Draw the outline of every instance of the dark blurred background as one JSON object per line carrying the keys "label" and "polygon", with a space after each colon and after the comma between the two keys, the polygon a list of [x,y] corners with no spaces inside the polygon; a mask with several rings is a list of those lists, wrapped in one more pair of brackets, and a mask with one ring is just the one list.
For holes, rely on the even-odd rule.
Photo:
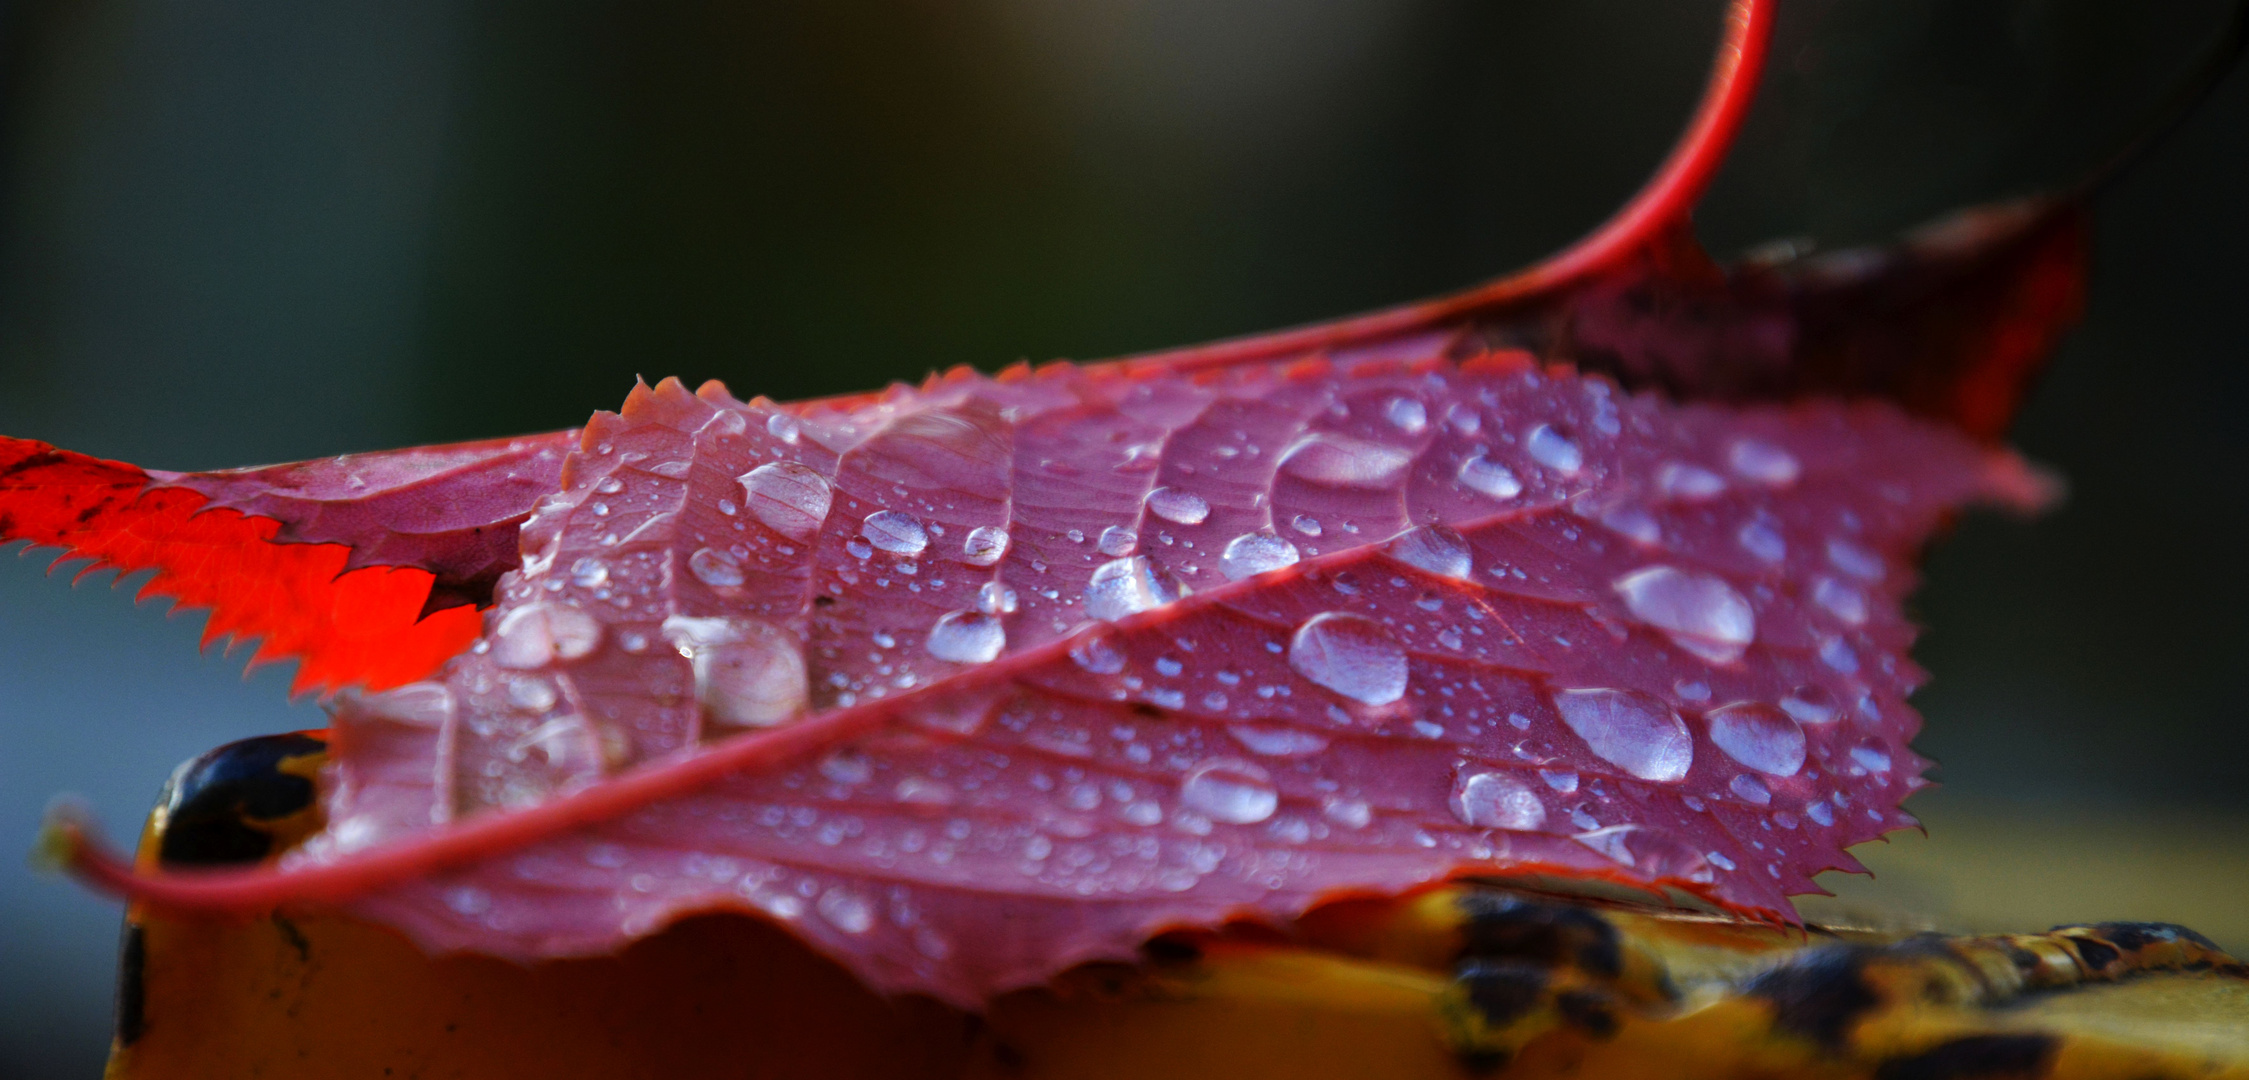
{"label": "dark blurred background", "polygon": [[[1490,277],[1569,242],[1627,196],[1662,155],[1695,99],[1717,34],[1719,0],[1585,0],[1567,5],[1418,0],[839,0],[743,3],[0,0],[0,431],[157,467],[210,468],[568,426],[620,401],[635,375],[724,378],[736,392],[788,398],[858,389],[954,365],[1119,354],[1349,313]],[[1904,844],[1884,867],[1911,902],[1959,923],[2124,916],[2202,921],[2241,949],[2240,897],[2249,893],[2245,465],[2249,465],[2249,78],[2236,71],[2191,122],[2103,195],[2092,307],[2017,429],[2022,447],[2070,476],[2072,501],[2041,522],[1970,519],[1935,556],[1918,607],[1935,682],[1921,698],[1945,790],[1915,802],[1936,827],[1925,851],[1980,851],[1969,871],[1935,874]],[[2072,178],[2129,136],[2216,36],[2223,0],[1793,0],[1785,5],[1771,78],[1742,146],[1698,218],[1714,251],[1800,234],[1830,246],[1877,239],[1947,208]],[[195,650],[200,615],[173,618],[94,583],[74,591],[38,558],[0,563],[0,1076],[94,1076],[106,1043],[116,906],[21,865],[44,800],[63,789],[89,795],[123,837],[174,762],[231,737],[321,724],[317,709],[285,700],[286,673]]]}

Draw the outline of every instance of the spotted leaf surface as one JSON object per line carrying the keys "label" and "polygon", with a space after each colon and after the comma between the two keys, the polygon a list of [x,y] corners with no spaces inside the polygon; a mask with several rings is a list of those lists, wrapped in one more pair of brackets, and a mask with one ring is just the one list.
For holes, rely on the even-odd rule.
{"label": "spotted leaf surface", "polygon": [[787,922],[876,985],[972,1002],[1087,958],[1126,956],[1152,931],[1244,915],[1283,918],[1336,891],[1400,889],[1462,873],[1551,873],[1670,888],[1777,917],[1822,868],[1856,866],[1842,848],[1910,822],[1896,804],[1920,783],[1902,597],[1914,552],[1946,513],[1972,500],[2031,503],[2039,491],[2017,459],[1883,404],[1681,405],[1507,352],[1456,362],[1436,357],[1237,366],[1191,379],[1111,367],[949,377],[875,398],[788,409],[664,383],[589,424],[553,498],[523,527],[524,566],[504,579],[479,644],[428,682],[346,702],[335,717],[339,771],[328,832],[295,856],[299,871],[414,838],[450,823],[529,810],[734,746],[788,741],[788,752],[568,831],[358,901],[430,946],[528,957],[605,951],[686,911],[741,907]]}

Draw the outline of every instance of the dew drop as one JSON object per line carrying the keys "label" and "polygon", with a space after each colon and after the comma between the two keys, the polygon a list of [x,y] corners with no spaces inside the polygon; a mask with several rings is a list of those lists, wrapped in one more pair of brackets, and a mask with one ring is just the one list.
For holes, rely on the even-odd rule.
{"label": "dew drop", "polygon": [[1845,640],[1839,637],[1831,637],[1822,642],[1818,651],[1820,661],[1831,669],[1841,674],[1848,675],[1855,674],[1859,669],[1860,662],[1856,653]]}
{"label": "dew drop", "polygon": [[769,434],[785,443],[796,444],[799,440],[801,433],[801,423],[795,416],[785,413],[774,413],[767,418],[766,429]]}
{"label": "dew drop", "polygon": [[1815,801],[1805,807],[1805,815],[1821,826],[1832,826],[1835,820],[1833,810],[1826,801]]}
{"label": "dew drop", "polygon": [[1729,783],[1729,789],[1738,797],[1746,801],[1760,806],[1770,804],[1772,797],[1770,790],[1761,780],[1751,774],[1737,774]]}
{"label": "dew drop", "polygon": [[1435,575],[1467,581],[1472,572],[1472,555],[1467,541],[1455,529],[1442,525],[1423,525],[1405,531],[1391,541],[1386,552],[1393,558]]}
{"label": "dew drop", "polygon": [[1494,771],[1480,771],[1461,776],[1457,781],[1451,798],[1452,808],[1461,821],[1472,826],[1520,831],[1536,830],[1544,824],[1547,814],[1544,804],[1529,786],[1513,776]]}
{"label": "dew drop", "polygon": [[1596,755],[1641,779],[1660,782],[1674,782],[1686,776],[1693,759],[1693,741],[1679,715],[1658,699],[1638,691],[1603,688],[1567,690],[1554,695],[1555,704],[1564,721]]}
{"label": "dew drop", "polygon": [[1755,637],[1755,618],[1748,602],[1725,581],[1714,576],[1693,574],[1659,564],[1617,578],[1612,584],[1634,617],[1665,632],[1679,647],[1714,664],[1729,663],[1739,658]]}
{"label": "dew drop", "polygon": [[1761,702],[1741,701],[1711,710],[1706,717],[1711,742],[1740,764],[1774,776],[1786,777],[1796,774],[1805,762],[1806,736],[1797,722],[1779,708]]}
{"label": "dew drop", "polygon": [[554,706],[558,700],[558,695],[553,685],[544,679],[533,677],[509,679],[507,686],[507,695],[511,703],[519,708],[532,713],[543,713]]}
{"label": "dew drop", "polygon": [[1786,558],[1787,544],[1781,533],[1768,521],[1761,517],[1746,522],[1736,534],[1737,543],[1747,552],[1761,561],[1771,564],[1778,564]]}
{"label": "dew drop", "polygon": [[1660,546],[1662,539],[1661,526],[1653,516],[1644,509],[1636,506],[1625,505],[1610,508],[1600,514],[1599,520],[1604,527],[1644,547]]}
{"label": "dew drop", "polygon": [[984,663],[995,659],[1004,648],[1006,639],[1004,626],[999,618],[979,611],[953,611],[940,618],[930,631],[926,644],[929,653],[942,660],[960,663]]}
{"label": "dew drop", "polygon": [[1575,474],[1583,467],[1583,454],[1577,444],[1549,425],[1541,424],[1531,429],[1525,440],[1525,448],[1534,460],[1547,467],[1565,475]]}
{"label": "dew drop", "polygon": [[861,535],[873,546],[889,553],[912,556],[918,554],[927,547],[928,535],[921,522],[912,516],[901,512],[885,510],[869,515],[862,524]]}
{"label": "dew drop", "polygon": [[1491,460],[1480,452],[1464,460],[1458,469],[1457,478],[1465,486],[1491,498],[1501,500],[1514,498],[1522,492],[1523,486],[1513,471],[1506,466]]}
{"label": "dew drop", "polygon": [[1726,483],[1718,474],[1700,466],[1681,462],[1668,462],[1657,469],[1656,488],[1663,498],[1677,502],[1698,502],[1713,499],[1725,491]]}
{"label": "dew drop", "polygon": [[619,478],[612,475],[603,478],[595,484],[594,489],[597,493],[612,495],[622,492],[625,486],[624,482]]}
{"label": "dew drop", "polygon": [[1797,687],[1781,699],[1779,706],[1800,724],[1825,724],[1833,722],[1839,715],[1840,707],[1834,696],[1824,688],[1814,684],[1805,684]]}
{"label": "dew drop", "polygon": [[1003,583],[994,581],[984,583],[978,588],[977,611],[987,615],[1003,615],[1015,613],[1019,606],[1019,596],[1015,589]]}
{"label": "dew drop", "polygon": [[582,588],[598,588],[608,582],[610,575],[608,566],[599,559],[591,557],[583,557],[576,560],[571,566],[571,577],[572,583]]}
{"label": "dew drop", "polygon": [[1869,582],[1880,581],[1885,574],[1885,567],[1882,558],[1876,553],[1847,539],[1833,538],[1826,543],[1826,553],[1830,563],[1843,572]]}
{"label": "dew drop", "polygon": [[764,622],[746,619],[669,617],[662,626],[667,639],[691,658],[697,693],[707,720],[713,724],[748,727],[769,727],[790,719],[802,711],[809,702],[808,674],[799,643],[793,634]]}
{"label": "dew drop", "polygon": [[1242,534],[1229,542],[1221,555],[1221,571],[1228,580],[1236,581],[1262,573],[1293,565],[1299,561],[1300,553],[1294,544],[1271,533],[1262,531]]}
{"label": "dew drop", "polygon": [[825,756],[819,764],[819,770],[825,778],[839,784],[853,786],[866,783],[873,775],[872,763],[863,752],[848,748],[835,751]]}
{"label": "dew drop", "polygon": [[829,888],[817,901],[816,908],[827,921],[838,929],[851,934],[861,934],[872,928],[874,920],[873,910],[867,901],[856,894],[841,888]]}
{"label": "dew drop", "polygon": [[1733,443],[1728,454],[1728,463],[1735,473],[1747,479],[1773,487],[1783,487],[1794,483],[1802,471],[1796,458],[1783,448],[1754,438],[1743,438]]}
{"label": "dew drop", "polygon": [[1159,487],[1149,493],[1145,501],[1148,510],[1162,519],[1184,525],[1198,525],[1206,519],[1210,511],[1209,502],[1194,493],[1170,487]]}
{"label": "dew drop", "polygon": [[1408,396],[1389,399],[1385,407],[1385,416],[1390,423],[1408,435],[1419,435],[1428,428],[1428,416],[1426,406],[1419,400]]}
{"label": "dew drop", "polygon": [[1299,479],[1325,486],[1376,489],[1391,487],[1411,463],[1413,454],[1406,449],[1330,433],[1306,434],[1284,450],[1279,463],[1280,470]]}
{"label": "dew drop", "polygon": [[1322,535],[1322,525],[1318,520],[1307,515],[1299,514],[1292,519],[1292,527],[1297,531],[1309,537],[1318,537]]}
{"label": "dew drop", "polygon": [[1106,634],[1097,632],[1084,635],[1071,646],[1070,654],[1074,662],[1082,669],[1094,674],[1111,675],[1121,673],[1126,667],[1126,655],[1111,642]]}
{"label": "dew drop", "polygon": [[1271,757],[1297,757],[1319,753],[1329,747],[1329,739],[1319,734],[1281,724],[1235,724],[1228,727],[1229,734],[1238,742],[1255,753]]}
{"label": "dew drop", "polygon": [[726,553],[706,547],[697,549],[688,559],[691,573],[700,581],[715,588],[727,588],[741,586],[746,579],[742,566]]}
{"label": "dew drop", "polygon": [[1102,554],[1113,557],[1121,557],[1131,555],[1137,546],[1138,536],[1134,530],[1120,526],[1109,526],[1102,531],[1097,542],[1097,548]]}
{"label": "dew drop", "polygon": [[578,608],[547,602],[534,602],[517,608],[502,618],[494,632],[490,654],[492,661],[502,667],[517,669],[539,668],[553,662],[575,660],[590,654],[600,642],[603,627],[592,615]]}
{"label": "dew drop", "polygon": [[1403,697],[1408,684],[1408,668],[1404,649],[1390,632],[1371,619],[1347,613],[1329,612],[1315,616],[1298,627],[1288,645],[1289,666],[1310,681],[1368,706],[1385,706]]}
{"label": "dew drop", "polygon": [[1821,577],[1814,584],[1812,598],[1816,603],[1845,624],[1855,626],[1864,624],[1868,617],[1868,605],[1866,597],[1862,592],[1833,578]]}
{"label": "dew drop", "polygon": [[1216,822],[1232,824],[1252,824],[1270,818],[1278,806],[1278,792],[1265,769],[1245,761],[1221,758],[1205,761],[1189,771],[1181,782],[1181,799],[1185,805]]}
{"label": "dew drop", "polygon": [[794,462],[774,462],[759,466],[738,478],[745,494],[745,505],[760,521],[776,532],[793,539],[804,540],[816,533],[828,514],[832,503],[832,491],[827,481],[813,469]]}
{"label": "dew drop", "polygon": [[995,564],[1005,555],[1010,543],[1009,534],[1001,527],[987,525],[975,528],[968,533],[963,543],[963,556],[965,561],[976,566],[989,566]]}
{"label": "dew drop", "polygon": [[1144,555],[1111,560],[1095,568],[1084,591],[1086,613],[1097,620],[1112,621],[1169,604],[1185,594],[1185,588]]}
{"label": "dew drop", "polygon": [[1869,739],[1853,747],[1849,753],[1853,761],[1861,767],[1871,772],[1886,773],[1892,769],[1892,759],[1886,747],[1877,740]]}
{"label": "dew drop", "polygon": [[1372,820],[1372,809],[1370,804],[1362,799],[1338,797],[1329,797],[1323,801],[1322,814],[1328,821],[1347,828],[1358,829],[1366,827]]}

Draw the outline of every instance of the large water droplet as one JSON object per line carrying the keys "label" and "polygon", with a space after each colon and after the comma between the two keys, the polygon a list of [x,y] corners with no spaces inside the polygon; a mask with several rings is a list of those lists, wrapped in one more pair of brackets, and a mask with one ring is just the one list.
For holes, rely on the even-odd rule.
{"label": "large water droplet", "polygon": [[590,654],[600,642],[602,625],[590,614],[578,608],[555,603],[535,602],[517,608],[502,618],[494,632],[490,655],[497,665],[515,669],[539,668],[553,662],[575,660]]}
{"label": "large water droplet", "polygon": [[1221,555],[1221,570],[1228,580],[1239,580],[1262,573],[1293,565],[1299,561],[1300,553],[1294,544],[1269,532],[1252,532],[1238,536],[1229,542]]}
{"label": "large water droplet", "polygon": [[1103,563],[1093,571],[1084,592],[1086,613],[1094,619],[1113,621],[1140,612],[1154,609],[1179,599],[1186,591],[1175,579],[1145,556],[1132,556]]}
{"label": "large water droplet", "polygon": [[1384,706],[1402,698],[1407,688],[1408,668],[1404,649],[1390,632],[1371,619],[1347,613],[1329,612],[1315,616],[1298,627],[1287,648],[1290,667],[1314,683],[1369,706]]}
{"label": "large water droplet", "polygon": [[1199,524],[1206,519],[1210,511],[1209,502],[1194,493],[1170,487],[1159,487],[1149,493],[1145,501],[1149,511],[1159,517],[1178,524],[1187,525]]}
{"label": "large water droplet", "polygon": [[697,549],[689,558],[689,566],[693,575],[704,584],[718,588],[727,588],[741,586],[746,579],[742,566],[726,553],[705,547]]}
{"label": "large water droplet", "polygon": [[1802,767],[1806,753],[1806,737],[1798,723],[1779,708],[1760,702],[1743,700],[1710,711],[1706,717],[1711,741],[1741,765],[1783,778],[1794,774]]}
{"label": "large water droplet", "polygon": [[1794,483],[1800,475],[1801,468],[1796,458],[1786,450],[1776,445],[1752,438],[1743,438],[1735,442],[1729,450],[1728,463],[1736,473],[1746,478],[1769,486],[1780,487]]}
{"label": "large water droplet", "polygon": [[1532,831],[1544,825],[1547,813],[1543,803],[1531,787],[1512,775],[1496,771],[1480,771],[1462,775],[1456,782],[1451,802],[1455,814],[1468,825],[1517,831]]}
{"label": "large water droplet", "polygon": [[1693,742],[1680,716],[1657,698],[1639,691],[1597,688],[1562,691],[1553,700],[1565,723],[1599,756],[1641,779],[1662,782],[1674,782],[1685,777],[1693,760]]}
{"label": "large water droplet", "polygon": [[984,663],[995,659],[1005,646],[1006,635],[1003,623],[999,618],[979,611],[954,611],[940,618],[930,631],[926,644],[928,652],[940,659],[960,663]]}
{"label": "large water droplet", "polygon": [[1502,500],[1514,498],[1522,492],[1523,486],[1513,471],[1504,465],[1489,459],[1482,453],[1477,453],[1463,461],[1457,473],[1458,480],[1465,486],[1489,497]]}
{"label": "large water droplet", "polygon": [[869,515],[862,524],[861,535],[873,546],[889,553],[911,556],[918,554],[926,548],[928,541],[927,531],[915,517],[901,512],[884,510]]}
{"label": "large water droplet", "polygon": [[1236,724],[1229,726],[1228,731],[1242,745],[1260,755],[1275,757],[1295,757],[1319,753],[1329,747],[1329,740],[1320,734],[1281,724]]}
{"label": "large water droplet", "polygon": [[1112,557],[1122,557],[1132,554],[1137,546],[1138,536],[1134,530],[1120,526],[1108,526],[1101,532],[1096,546],[1102,554]]}
{"label": "large water droplet", "polygon": [[1411,463],[1413,454],[1406,449],[1330,433],[1316,433],[1301,437],[1284,450],[1279,466],[1282,471],[1308,482],[1329,486],[1377,489],[1393,486]]}
{"label": "large water droplet", "polygon": [[1535,461],[1564,475],[1576,474],[1583,466],[1583,454],[1577,444],[1548,425],[1540,424],[1531,429],[1525,440],[1525,448]]}
{"label": "large water droplet", "polygon": [[1010,536],[1003,528],[988,525],[978,527],[970,531],[964,541],[962,558],[973,566],[988,566],[995,564],[1005,555],[1010,543]]}
{"label": "large water droplet", "polygon": [[1657,565],[1619,577],[1612,585],[1635,617],[1663,631],[1683,649],[1713,663],[1729,663],[1739,658],[1755,637],[1755,618],[1748,601],[1723,580],[1713,576],[1687,573],[1672,567]]}
{"label": "large water droplet", "polygon": [[1385,416],[1392,425],[1409,435],[1420,435],[1428,426],[1428,416],[1426,406],[1419,400],[1408,396],[1389,399],[1385,407]]}
{"label": "large water droplet", "polygon": [[1472,556],[1468,543],[1458,532],[1444,525],[1425,525],[1406,530],[1390,542],[1387,552],[1392,558],[1436,575],[1464,580],[1469,579],[1473,570]]}
{"label": "large water droplet", "polygon": [[1270,818],[1278,806],[1278,793],[1265,769],[1249,762],[1222,758],[1205,761],[1189,771],[1181,782],[1181,799],[1185,805],[1217,822],[1232,824],[1252,824]]}
{"label": "large water droplet", "polygon": [[813,469],[794,462],[773,462],[758,467],[738,478],[745,493],[745,506],[766,526],[787,537],[803,541],[817,532],[828,514],[832,503],[832,491],[827,481]]}
{"label": "large water droplet", "polygon": [[1656,480],[1658,492],[1666,499],[1678,502],[1699,502],[1714,498],[1725,491],[1726,483],[1719,475],[1700,466],[1681,462],[1667,462],[1658,469]]}
{"label": "large water droplet", "polygon": [[666,619],[663,632],[691,659],[697,692],[707,721],[720,726],[771,727],[802,713],[809,700],[808,674],[799,643],[793,634],[767,623],[745,619],[694,619],[677,616]]}

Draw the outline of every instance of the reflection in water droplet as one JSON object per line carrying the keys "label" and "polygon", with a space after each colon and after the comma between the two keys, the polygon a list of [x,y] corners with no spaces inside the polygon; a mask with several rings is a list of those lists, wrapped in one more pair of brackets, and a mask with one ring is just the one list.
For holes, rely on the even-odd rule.
{"label": "reflection in water droplet", "polygon": [[1467,541],[1456,531],[1444,525],[1424,525],[1405,531],[1391,541],[1386,551],[1392,558],[1436,575],[1465,580],[1472,574],[1472,556]]}
{"label": "reflection in water droplet", "polygon": [[1657,489],[1664,498],[1678,502],[1698,502],[1714,498],[1725,491],[1726,483],[1719,475],[1700,466],[1681,462],[1667,462],[1658,469],[1656,480]]}
{"label": "reflection in water droplet", "polygon": [[1655,565],[1617,578],[1612,584],[1634,617],[1667,633],[1679,647],[1714,664],[1736,661],[1755,638],[1755,618],[1747,600],[1723,580],[1714,576],[1687,573],[1669,566]]}
{"label": "reflection in water droplet", "polygon": [[963,558],[972,565],[985,566],[996,564],[1005,554],[1010,544],[1010,536],[1004,529],[988,525],[978,527],[970,531],[964,541]]}
{"label": "reflection in water droplet", "polygon": [[808,467],[792,462],[775,462],[759,466],[738,478],[745,493],[745,506],[766,526],[787,537],[802,541],[817,532],[831,509],[832,489],[821,475]]}
{"label": "reflection in water droplet", "polygon": [[1737,774],[1729,783],[1730,790],[1737,796],[1746,801],[1759,805],[1768,805],[1772,798],[1770,790],[1761,780],[1751,774]]}
{"label": "reflection in water droplet", "polygon": [[1329,739],[1319,734],[1281,724],[1235,724],[1228,727],[1229,734],[1247,748],[1261,755],[1273,757],[1289,757],[1304,756],[1321,752],[1329,746]]}
{"label": "reflection in water droplet", "polygon": [[1601,688],[1566,690],[1553,697],[1563,720],[1596,755],[1641,779],[1662,782],[1676,781],[1685,777],[1693,760],[1693,742],[1681,718],[1664,702],[1640,691]]}
{"label": "reflection in water droplet", "polygon": [[1785,559],[1787,552],[1786,541],[1775,526],[1764,518],[1760,517],[1745,523],[1736,534],[1737,543],[1746,551],[1763,562],[1776,565]]}
{"label": "reflection in water droplet", "polygon": [[927,650],[939,659],[961,663],[984,663],[995,659],[1004,648],[1006,639],[1004,626],[1000,618],[978,611],[954,611],[940,618],[931,630],[926,643]]}
{"label": "reflection in water droplet", "polygon": [[1390,400],[1385,407],[1385,416],[1392,425],[1409,435],[1420,435],[1428,427],[1428,417],[1425,405],[1417,399],[1408,397],[1398,397]]}
{"label": "reflection in water droplet", "polygon": [[674,616],[665,619],[662,631],[678,650],[691,658],[697,693],[709,724],[760,727],[775,725],[800,713],[809,701],[808,677],[799,642],[793,634],[759,620]]}
{"label": "reflection in water droplet", "polygon": [[1824,688],[1813,684],[1805,684],[1797,687],[1781,699],[1780,707],[1801,724],[1824,724],[1833,722],[1839,714],[1840,707],[1834,696]]}
{"label": "reflection in water droplet", "polygon": [[1743,438],[1735,442],[1729,450],[1728,463],[1736,473],[1748,479],[1771,486],[1780,487],[1794,483],[1800,475],[1801,469],[1797,459],[1783,448],[1754,438]]}
{"label": "reflection in water droplet", "polygon": [[1370,619],[1347,613],[1331,612],[1318,615],[1299,626],[1288,645],[1288,661],[1294,670],[1316,684],[1369,706],[1385,706],[1403,697],[1409,680],[1405,651],[1390,632]]}
{"label": "reflection in water droplet", "polygon": [[1826,543],[1826,552],[1830,563],[1843,572],[1869,582],[1880,581],[1885,574],[1885,567],[1880,555],[1847,539],[1833,538]]}
{"label": "reflection in water droplet", "polygon": [[1278,806],[1278,793],[1265,769],[1245,761],[1221,758],[1205,761],[1189,771],[1181,782],[1181,799],[1185,805],[1217,822],[1232,824],[1252,824],[1270,818]]}
{"label": "reflection in water droplet", "polygon": [[516,669],[538,668],[553,662],[579,659],[591,653],[599,643],[602,635],[602,625],[590,614],[578,608],[547,602],[535,602],[516,608],[501,619],[493,634],[490,656],[498,666]]}
{"label": "reflection in water droplet", "polygon": [[901,512],[885,510],[869,515],[862,524],[861,535],[873,546],[887,552],[903,555],[917,555],[927,547],[928,535],[922,524],[912,516]]}
{"label": "reflection in water droplet", "polygon": [[1387,488],[1398,480],[1412,461],[1412,453],[1406,449],[1330,433],[1315,433],[1300,438],[1284,450],[1279,466],[1282,471],[1299,479],[1326,486],[1361,488]]}
{"label": "reflection in water droplet", "polygon": [[1781,710],[1761,702],[1740,701],[1712,710],[1706,716],[1710,738],[1721,750],[1741,764],[1775,776],[1787,777],[1795,774],[1805,761],[1806,741],[1804,733],[1795,720]]}
{"label": "reflection in water droplet", "polygon": [[1530,787],[1512,775],[1494,771],[1481,771],[1463,775],[1457,779],[1452,797],[1452,808],[1461,821],[1474,826],[1520,831],[1536,830],[1544,824],[1547,814],[1545,806]]}
{"label": "reflection in water droplet", "polygon": [[738,587],[745,582],[744,569],[729,554],[706,547],[697,549],[689,558],[689,566],[693,575],[704,584],[718,588]]}
{"label": "reflection in water droplet", "polygon": [[1228,580],[1237,580],[1293,565],[1299,561],[1300,553],[1293,543],[1267,532],[1254,532],[1240,535],[1229,542],[1221,556],[1221,570]]}
{"label": "reflection in water droplet", "polygon": [[1150,512],[1165,520],[1184,525],[1198,525],[1207,518],[1210,508],[1206,500],[1194,493],[1169,487],[1159,487],[1148,494],[1145,501]]}
{"label": "reflection in water droplet", "polygon": [[1531,429],[1525,440],[1525,447],[1532,458],[1548,468],[1567,475],[1577,473],[1583,467],[1583,454],[1577,444],[1548,425],[1540,424]]}
{"label": "reflection in water droplet", "polygon": [[1502,500],[1514,498],[1522,492],[1523,486],[1513,471],[1504,465],[1489,459],[1481,452],[1463,460],[1456,477],[1465,486],[1489,497]]}
{"label": "reflection in water droplet", "polygon": [[1179,599],[1187,591],[1175,579],[1145,556],[1132,556],[1107,562],[1095,569],[1084,591],[1086,613],[1095,620],[1112,621],[1140,612],[1154,609]]}
{"label": "reflection in water droplet", "polygon": [[1134,530],[1120,526],[1109,526],[1101,532],[1097,545],[1098,549],[1102,554],[1113,557],[1122,557],[1132,554],[1137,545],[1138,537]]}
{"label": "reflection in water droplet", "polygon": [[1003,615],[1015,613],[1019,606],[1019,596],[1015,589],[1003,583],[994,581],[982,584],[978,589],[977,610],[988,615]]}

